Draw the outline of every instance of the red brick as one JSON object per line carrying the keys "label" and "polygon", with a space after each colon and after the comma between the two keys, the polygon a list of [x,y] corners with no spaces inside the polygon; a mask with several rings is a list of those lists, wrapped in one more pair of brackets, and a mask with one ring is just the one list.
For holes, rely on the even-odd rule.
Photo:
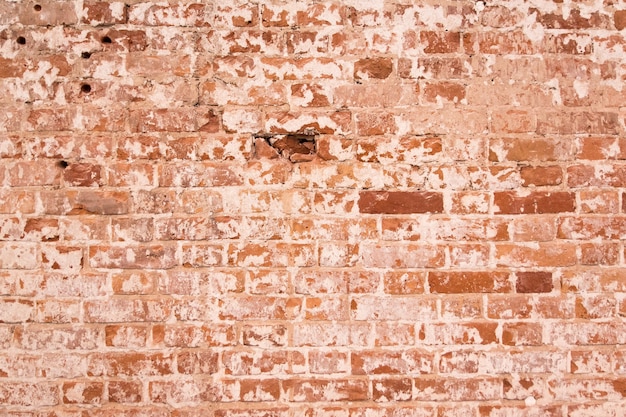
{"label": "red brick", "polygon": [[617,306],[617,302],[613,296],[595,295],[597,296],[585,296],[587,297],[579,296],[576,300],[576,317],[586,319],[601,319],[614,317]]}
{"label": "red brick", "polygon": [[572,165],[567,168],[568,182],[568,187],[622,187],[626,182],[626,167],[619,165],[604,165],[599,172],[593,165]]}
{"label": "red brick", "polygon": [[626,28],[626,11],[624,10],[616,10],[614,14],[614,24],[616,29],[619,30]]}
{"label": "red brick", "polygon": [[575,211],[576,203],[575,193],[559,192],[532,192],[527,195],[510,192],[496,192],[494,195],[495,212],[503,214],[537,214],[552,213],[571,212]]}
{"label": "red brick", "polygon": [[[230,245],[228,249],[229,255],[229,261],[232,265],[266,267],[272,266],[276,267],[295,266],[312,266],[316,263],[315,248],[309,244],[275,243],[271,242],[267,244],[259,244],[253,243],[245,245]],[[274,255],[280,254],[280,257]]]}
{"label": "red brick", "polygon": [[[219,362],[218,355],[216,352],[209,350],[199,350],[194,351],[188,351],[178,354],[177,358],[178,368],[178,372],[184,374],[203,374],[201,375],[213,374],[217,372],[219,368]],[[183,346],[182,344],[177,346]]]}
{"label": "red brick", "polygon": [[393,214],[428,213],[428,212],[439,213],[443,211],[443,198],[441,194],[430,192],[393,192],[364,191],[360,192],[359,207],[361,213],[376,214],[382,213]]}
{"label": "red brick", "polygon": [[391,271],[384,274],[383,279],[385,293],[392,294],[420,294],[424,292],[424,287],[426,276],[425,272],[401,271]]}
{"label": "red brick", "polygon": [[619,200],[617,191],[613,190],[582,190],[579,192],[580,204],[580,211],[585,214],[594,213],[600,214],[615,213],[615,214],[620,212],[618,201]]}
{"label": "red brick", "polygon": [[106,346],[119,347],[136,348],[145,347],[146,345],[149,332],[147,326],[143,325],[131,325],[123,324],[121,325],[109,325],[105,326],[105,338]]}
{"label": "red brick", "polygon": [[568,141],[564,141],[556,139],[536,138],[520,138],[513,140],[509,140],[495,139],[490,141],[489,150],[489,160],[494,162],[513,161],[548,161],[563,160],[568,158],[573,154],[572,143]]}
{"label": "red brick", "polygon": [[90,1],[85,3],[81,22],[93,26],[117,24],[124,24],[127,20],[127,9],[125,4],[121,2],[110,2]]}
{"label": "red brick", "polygon": [[608,345],[621,342],[624,338],[621,332],[623,327],[618,323],[600,323],[583,322],[579,323],[558,323],[553,325],[548,333],[549,339],[549,343],[555,343],[564,342],[573,345]]}
{"label": "red brick", "polygon": [[512,323],[504,323],[502,331],[502,342],[504,345],[517,346],[538,346],[542,345],[542,333],[543,329],[541,324],[535,323],[516,322]]}
{"label": "red brick", "polygon": [[520,174],[523,181],[523,186],[553,186],[560,185],[563,181],[563,172],[561,168],[557,166],[548,166],[544,167],[524,167],[520,170]]}
{"label": "red brick", "polygon": [[498,400],[500,396],[501,380],[496,378],[457,379],[451,378],[416,378],[414,381],[415,387],[413,399],[421,401],[473,401]]}
{"label": "red brick", "polygon": [[19,242],[0,242],[0,269],[11,269],[22,270],[35,269],[37,265],[38,252],[36,248],[30,244]]}
{"label": "red brick", "polygon": [[7,182],[9,186],[16,187],[39,186],[60,186],[62,171],[60,167],[53,161],[42,161],[38,162],[30,161],[24,161],[6,165]]}
{"label": "red brick", "polygon": [[47,324],[31,326],[23,328],[17,328],[14,335],[15,339],[15,345],[21,349],[34,350],[40,350],[44,349],[51,350],[92,350],[98,348],[100,345],[101,330],[91,327],[77,327],[72,324],[51,326]]}
{"label": "red brick", "polygon": [[478,293],[501,292],[511,292],[511,287],[509,281],[509,274],[505,272],[431,272],[428,273],[428,280],[430,292],[435,293]]}
{"label": "red brick", "polygon": [[427,54],[438,54],[459,52],[460,48],[461,38],[460,33],[456,32],[442,32],[422,31],[420,34],[420,43],[425,44],[424,52]]}
{"label": "red brick", "polygon": [[480,296],[472,296],[462,295],[460,296],[449,296],[442,299],[441,308],[441,316],[445,319],[478,319],[482,317],[482,301]]}
{"label": "red brick", "polygon": [[[290,411],[288,408],[280,407],[274,407],[268,408],[266,407],[258,409],[252,409],[248,407],[240,409],[238,408],[216,409],[214,412],[215,417],[289,417]],[[200,417],[207,412],[195,406],[194,410],[198,410],[199,414],[196,417]],[[192,412],[188,417],[194,417],[197,415]],[[184,414],[179,417],[187,417],[187,414]]]}
{"label": "red brick", "polygon": [[491,296],[488,301],[487,310],[487,315],[489,318],[518,319],[527,319],[531,317],[544,318],[574,318],[574,304],[572,299],[568,299],[560,296],[545,296],[534,298],[529,295],[521,295],[515,296],[509,295],[507,299],[505,296]]}
{"label": "red brick", "polygon": [[439,99],[451,102],[458,103],[465,99],[465,87],[461,84],[449,82],[436,82],[438,83],[428,82],[424,88],[424,97],[427,102],[437,103]]}
{"label": "red brick", "polygon": [[553,288],[552,272],[516,272],[516,292],[521,293],[538,293],[551,292]]}
{"label": "red brick", "polygon": [[412,397],[412,382],[411,378],[387,378],[385,379],[377,379],[372,382],[373,390],[372,395],[374,401],[383,402],[409,401]]}
{"label": "red brick", "polygon": [[[395,320],[400,320],[404,317],[410,317],[419,316],[425,319],[434,319],[436,315],[435,299],[425,299],[418,296],[387,297],[367,296],[361,296],[350,301],[351,316],[353,320],[378,320],[382,321]],[[389,304],[390,299],[394,301],[393,305]]]}
{"label": "red brick", "polygon": [[175,7],[169,4],[159,5],[144,4],[130,5],[128,12],[128,20],[130,24],[135,24],[150,26],[209,26],[210,24],[208,20],[212,14],[206,10],[207,5],[199,3],[182,4]]}
{"label": "red brick", "polygon": [[580,217],[564,217],[559,219],[558,224],[558,238],[563,239],[574,239],[585,240],[599,237],[603,239],[622,239],[626,231],[626,218],[619,216],[612,217],[604,216],[594,217],[582,216]]}
{"label": "red brick", "polygon": [[443,266],[445,261],[444,250],[443,246],[437,246],[421,244],[406,244],[400,245],[380,244],[376,245],[370,244],[361,244],[361,264],[366,267],[383,268],[435,268]]}
{"label": "red brick", "polygon": [[142,383],[139,381],[128,381],[120,380],[118,381],[110,381],[108,384],[108,398],[110,402],[119,403],[140,403],[142,400]]}
{"label": "red brick", "polygon": [[402,352],[384,351],[371,351],[353,352],[351,356],[351,367],[353,375],[370,375],[374,374],[409,375],[431,373],[433,368],[433,355],[417,350],[411,350]]}
{"label": "red brick", "polygon": [[19,382],[16,381],[10,382],[1,381],[0,386],[0,398],[3,404],[10,406],[34,406],[38,407],[53,406],[59,404],[59,389],[58,385],[51,382],[41,382],[37,383]]}
{"label": "red brick", "polygon": [[81,308],[80,303],[74,300],[46,300],[37,302],[37,314],[36,321],[44,323],[78,323],[80,320],[80,312]]}
{"label": "red brick", "polygon": [[286,392],[290,400],[295,402],[330,401],[363,401],[369,398],[367,383],[366,379],[337,379],[333,380],[315,379],[290,379],[283,382],[283,388]]}
{"label": "red brick", "polygon": [[43,191],[41,195],[44,212],[47,214],[66,215],[94,214],[105,215],[126,214],[129,210],[129,194],[125,191],[69,191],[65,192],[53,191]]}
{"label": "red brick", "polygon": [[616,243],[587,243],[581,245],[581,254],[580,263],[583,265],[615,265],[619,263],[620,253],[619,245]]}
{"label": "red brick", "polygon": [[489,322],[472,322],[468,323],[427,324],[423,325],[419,332],[418,339],[418,344],[429,345],[451,345],[474,344],[478,345],[485,344],[493,344],[498,342],[496,332],[497,324]]}
{"label": "red brick", "polygon": [[388,134],[395,134],[397,131],[397,127],[394,114],[389,113],[375,114],[369,113],[362,113],[357,115],[357,131],[359,135],[366,136],[372,136]]}
{"label": "red brick", "polygon": [[496,261],[498,265],[507,266],[535,266],[539,267],[566,266],[574,265],[576,262],[576,249],[573,245],[564,243],[563,244],[555,243],[541,243],[535,246],[523,245],[515,245],[505,244],[496,246]]}
{"label": "red brick", "polygon": [[133,376],[155,376],[169,375],[173,373],[173,358],[169,355],[164,355],[159,353],[149,354],[126,352],[91,354],[88,358],[88,376],[108,376],[112,377]]}
{"label": "red brick", "polygon": [[243,344],[249,346],[269,347],[276,346],[284,346],[287,342],[287,330],[285,326],[281,325],[261,325],[257,326],[245,326],[242,331]]}
{"label": "red brick", "polygon": [[273,375],[287,372],[289,368],[289,354],[285,351],[278,352],[260,351],[241,351],[237,352],[229,352],[224,354],[222,360],[224,365],[225,373],[229,375]]}
{"label": "red brick", "polygon": [[84,303],[84,321],[93,323],[96,322],[111,323],[124,322],[148,322],[153,321],[160,322],[165,321],[171,316],[172,310],[172,301],[168,299],[144,299],[124,298],[120,297],[99,301],[90,301]]}
{"label": "red brick", "polygon": [[175,256],[175,248],[172,246],[154,245],[134,246],[112,246],[92,246],[89,250],[89,265],[96,268],[113,268],[134,269],[138,268],[157,269],[168,269],[174,267],[177,263]]}
{"label": "red brick", "polygon": [[301,307],[302,301],[296,298],[257,296],[247,296],[238,298],[231,298],[224,301],[220,301],[219,306],[220,308],[219,317],[224,320],[247,320],[267,318],[272,318],[277,320],[289,318],[298,313]]}
{"label": "red brick", "polygon": [[258,6],[245,4],[235,6],[233,5],[220,4],[216,6],[216,10],[215,23],[218,25],[222,24],[226,27],[232,26],[239,27],[254,27],[258,25],[259,19],[259,15]]}
{"label": "red brick", "polygon": [[350,362],[348,354],[345,352],[341,352],[334,350],[330,351],[310,351],[308,357],[310,372],[316,374],[328,374],[341,373],[346,374],[350,372]]}
{"label": "red brick", "polygon": [[101,404],[104,392],[104,384],[101,382],[67,382],[63,384],[63,403],[68,404]]}
{"label": "red brick", "polygon": [[536,9],[530,9],[530,13],[537,13],[537,22],[549,29],[586,29],[594,27],[597,28],[608,28],[608,20],[607,16],[596,13],[592,13],[588,15],[581,13],[581,11],[575,8],[571,10],[567,17],[557,14],[547,13],[543,13]]}
{"label": "red brick", "polygon": [[359,60],[354,63],[354,75],[355,79],[385,79],[393,72],[393,64],[391,60],[387,58],[367,58]]}

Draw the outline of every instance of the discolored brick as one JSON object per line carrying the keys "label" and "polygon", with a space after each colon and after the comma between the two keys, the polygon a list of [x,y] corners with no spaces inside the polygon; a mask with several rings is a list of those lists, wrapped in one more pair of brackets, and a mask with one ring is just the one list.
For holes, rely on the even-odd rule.
{"label": "discolored brick", "polygon": [[359,201],[359,208],[361,213],[374,214],[399,214],[422,213],[439,213],[443,211],[443,198],[441,194],[430,192],[398,192],[376,191],[361,191]]}
{"label": "discolored brick", "polygon": [[538,293],[551,292],[553,288],[552,273],[548,272],[516,272],[516,292],[521,293]]}

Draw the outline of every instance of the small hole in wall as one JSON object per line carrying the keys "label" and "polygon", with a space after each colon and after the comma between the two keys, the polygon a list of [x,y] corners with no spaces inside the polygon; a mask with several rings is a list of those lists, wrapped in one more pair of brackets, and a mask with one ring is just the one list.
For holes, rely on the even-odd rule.
{"label": "small hole in wall", "polygon": [[89,59],[91,57],[91,53],[89,52],[82,52],[81,55],[82,58],[85,59]]}
{"label": "small hole in wall", "polygon": [[108,36],[104,36],[103,38],[102,36],[101,42],[107,44],[113,43],[112,42],[112,41],[110,37]]}
{"label": "small hole in wall", "polygon": [[21,45],[22,45],[26,44],[26,40],[25,37],[21,36],[19,36],[18,38],[17,36],[16,42]]}
{"label": "small hole in wall", "polygon": [[57,166],[63,169],[67,168],[69,164],[67,161],[61,160],[57,162]]}
{"label": "small hole in wall", "polygon": [[42,7],[41,5],[37,4],[33,6],[34,10],[38,12],[39,11],[41,11]]}
{"label": "small hole in wall", "polygon": [[83,84],[81,87],[81,91],[84,93],[90,93],[91,91],[91,86],[88,84]]}

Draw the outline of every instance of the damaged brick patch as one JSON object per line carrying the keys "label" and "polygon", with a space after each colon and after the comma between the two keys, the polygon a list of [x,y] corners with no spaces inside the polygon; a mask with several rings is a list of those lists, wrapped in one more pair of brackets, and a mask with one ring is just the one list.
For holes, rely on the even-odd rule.
{"label": "damaged brick patch", "polygon": [[306,131],[302,133],[276,134],[266,133],[258,134],[254,136],[255,155],[260,158],[267,158],[272,159],[280,157],[288,160],[293,163],[305,162],[312,161],[317,156],[317,133]]}

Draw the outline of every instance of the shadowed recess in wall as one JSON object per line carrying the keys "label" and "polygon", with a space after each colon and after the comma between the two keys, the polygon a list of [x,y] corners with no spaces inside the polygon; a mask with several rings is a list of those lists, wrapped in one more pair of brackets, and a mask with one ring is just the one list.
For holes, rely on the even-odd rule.
{"label": "shadowed recess in wall", "polygon": [[255,156],[262,158],[276,158],[281,157],[287,159],[293,163],[311,161],[316,157],[317,147],[316,142],[318,134],[306,131],[302,133],[274,134],[268,133],[262,133],[254,135],[254,140]]}

